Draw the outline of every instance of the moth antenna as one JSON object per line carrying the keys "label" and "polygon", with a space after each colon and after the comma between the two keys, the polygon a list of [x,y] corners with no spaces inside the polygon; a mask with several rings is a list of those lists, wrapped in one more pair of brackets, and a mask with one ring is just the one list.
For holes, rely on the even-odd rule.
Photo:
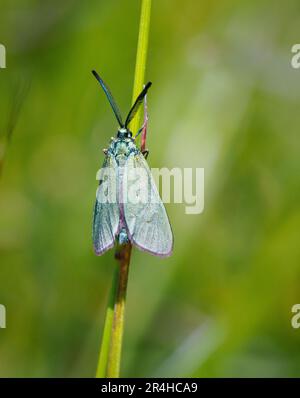
{"label": "moth antenna", "polygon": [[151,87],[152,83],[150,82],[148,82],[137,98],[135,102],[129,112],[125,122],[125,127],[126,129],[133,118],[134,118],[144,98],[147,93],[148,89]]}
{"label": "moth antenna", "polygon": [[101,86],[110,104],[118,122],[121,128],[125,127],[124,126],[124,122],[123,124],[121,113],[113,97],[109,88],[95,70],[92,70],[92,72],[95,78],[97,79]]}

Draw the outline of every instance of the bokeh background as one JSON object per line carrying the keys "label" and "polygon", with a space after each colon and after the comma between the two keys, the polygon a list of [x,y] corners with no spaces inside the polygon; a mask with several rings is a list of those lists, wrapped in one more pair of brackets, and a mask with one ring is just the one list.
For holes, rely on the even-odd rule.
{"label": "bokeh background", "polygon": [[[298,0],[244,0],[209,1],[153,0],[147,76],[154,83],[148,97],[150,120],[148,144],[150,151],[149,162],[152,167],[205,167],[205,212],[199,215],[185,215],[185,204],[166,205],[175,235],[175,249],[172,258],[159,259],[134,249],[130,272],[122,369],[122,376],[195,376],[199,377],[300,376],[300,329],[291,328],[291,306],[300,302],[299,181],[300,71],[291,67],[291,46],[300,41],[300,4]],[[94,68],[106,79],[124,114],[128,110],[131,100],[140,8],[140,0],[41,1],[31,0],[2,0],[0,7],[0,42],[7,47],[7,69],[0,69],[0,166],[0,302],[7,308],[7,329],[0,329],[0,377],[94,377],[106,304],[115,262],[112,250],[99,258],[93,254],[91,238],[92,210],[97,186],[95,175],[103,160],[102,150],[116,130],[116,122],[104,96],[90,72]]]}

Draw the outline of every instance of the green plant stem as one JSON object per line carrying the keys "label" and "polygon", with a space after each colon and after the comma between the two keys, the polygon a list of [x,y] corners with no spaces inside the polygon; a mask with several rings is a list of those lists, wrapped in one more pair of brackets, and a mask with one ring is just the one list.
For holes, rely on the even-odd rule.
{"label": "green plant stem", "polygon": [[[121,357],[124,327],[124,320],[126,299],[127,285],[132,245],[130,243],[118,248],[115,256],[118,261],[118,269],[113,279],[110,297],[107,309],[103,335],[102,340],[96,377],[108,377],[117,378],[120,374]],[[148,42],[150,22],[151,0],[142,0],[138,42],[137,51],[132,104],[143,87],[145,74],[148,46]],[[131,123],[131,130],[136,133],[139,128],[141,116],[140,110]]]}
{"label": "green plant stem", "polygon": [[107,377],[115,378],[119,377],[120,371],[121,357],[123,337],[124,327],[124,321],[126,298],[127,287],[129,268],[132,247],[130,243],[122,247],[116,256],[119,261],[119,267],[118,288],[115,296],[114,313],[112,332],[111,334],[110,349],[107,368]]}
{"label": "green plant stem", "polygon": [[105,320],[101,345],[98,363],[96,374],[96,378],[102,378],[106,377],[107,365],[109,354],[110,343],[111,337],[111,332],[113,324],[114,314],[114,310],[115,298],[117,290],[119,275],[119,266],[117,265],[113,276],[111,288],[107,306]]}
{"label": "green plant stem", "polygon": [[[135,100],[139,94],[143,87],[145,80],[145,75],[147,56],[148,51],[149,33],[150,27],[151,5],[151,0],[142,0],[141,13],[139,31],[139,35],[137,49],[134,84],[133,89],[132,104]],[[136,133],[140,127],[141,121],[141,114],[142,110],[140,109],[135,117],[131,123],[131,128],[132,132]]]}

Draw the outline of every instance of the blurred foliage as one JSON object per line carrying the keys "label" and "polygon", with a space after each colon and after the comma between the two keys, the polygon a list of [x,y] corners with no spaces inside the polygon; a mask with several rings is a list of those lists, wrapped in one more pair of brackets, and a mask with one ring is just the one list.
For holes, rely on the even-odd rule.
{"label": "blurred foliage", "polygon": [[[299,179],[300,71],[291,68],[291,46],[300,40],[300,4],[298,0],[207,1],[153,0],[147,79],[154,83],[148,98],[150,117],[149,140],[149,162],[154,167],[205,167],[205,212],[199,215],[185,215],[184,205],[167,205],[175,237],[174,256],[162,260],[134,250],[129,283],[123,363],[123,376],[300,376],[300,331],[291,327],[291,306],[300,302]],[[105,307],[114,265],[113,250],[99,258],[93,254],[91,240],[91,220],[96,188],[95,175],[103,160],[102,150],[117,127],[108,104],[89,71],[94,67],[104,76],[125,115],[131,101],[140,2],[120,0],[105,1],[3,0],[0,6],[0,42],[7,47],[7,69],[0,70],[0,144],[3,167],[0,184],[0,303],[7,307],[7,328],[0,330],[0,377],[87,377],[95,374]],[[11,140],[6,138],[13,125]]]}

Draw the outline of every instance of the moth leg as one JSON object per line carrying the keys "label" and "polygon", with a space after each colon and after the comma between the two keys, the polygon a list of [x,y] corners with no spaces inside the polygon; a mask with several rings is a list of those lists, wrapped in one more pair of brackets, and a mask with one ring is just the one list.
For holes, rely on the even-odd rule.
{"label": "moth leg", "polygon": [[146,150],[142,151],[142,153],[145,158],[146,160],[149,154],[149,150],[148,149],[144,149]]}

